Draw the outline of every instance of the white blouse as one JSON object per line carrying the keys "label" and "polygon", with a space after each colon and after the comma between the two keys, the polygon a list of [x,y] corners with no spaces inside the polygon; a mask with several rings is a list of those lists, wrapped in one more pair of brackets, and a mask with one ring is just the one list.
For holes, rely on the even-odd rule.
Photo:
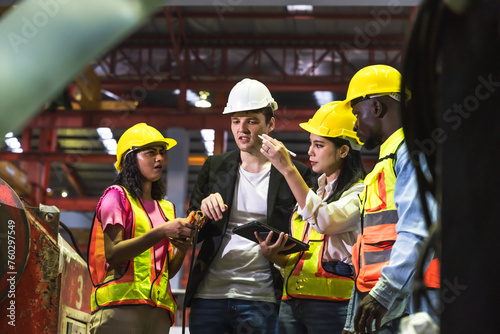
{"label": "white blouse", "polygon": [[[336,201],[329,203],[324,202],[322,198],[327,199],[331,194],[336,180],[326,184],[326,175],[322,174],[318,179],[318,189],[316,194],[311,190],[309,190],[304,208],[298,208],[297,213],[301,216],[304,221],[308,221],[317,232],[325,235],[326,240],[325,251],[323,257],[323,261],[341,261],[352,265],[351,254],[351,249],[355,242],[360,228],[359,194],[364,190],[364,184],[360,182],[355,184],[343,193],[341,197]],[[326,192],[325,196],[322,195]]]}

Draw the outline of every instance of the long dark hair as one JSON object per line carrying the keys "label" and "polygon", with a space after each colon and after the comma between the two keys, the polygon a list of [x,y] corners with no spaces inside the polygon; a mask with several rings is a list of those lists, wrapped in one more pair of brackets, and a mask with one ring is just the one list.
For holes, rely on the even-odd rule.
{"label": "long dark hair", "polygon": [[[123,163],[123,169],[114,180],[112,184],[115,185],[119,185],[125,188],[134,199],[142,198],[143,194],[142,188],[143,182],[142,176],[137,161],[137,153],[141,150],[135,150],[126,154]],[[166,194],[166,188],[161,177],[160,179],[152,183],[152,193],[151,195],[154,200],[160,200],[164,198]]]}
{"label": "long dark hair", "polygon": [[[363,180],[366,174],[362,163],[360,151],[353,150],[348,140],[346,140],[339,138],[323,137],[329,140],[338,148],[346,144],[349,147],[349,151],[342,164],[340,172],[331,195],[325,200],[328,203],[338,200],[342,195],[342,194],[356,183]],[[318,185],[316,185],[313,191],[317,190]]]}

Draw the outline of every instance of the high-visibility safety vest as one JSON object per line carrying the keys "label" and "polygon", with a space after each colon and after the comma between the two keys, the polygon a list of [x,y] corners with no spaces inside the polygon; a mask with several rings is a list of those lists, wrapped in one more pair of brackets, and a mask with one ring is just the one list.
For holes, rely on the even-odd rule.
{"label": "high-visibility safety vest", "polygon": [[424,274],[424,281],[425,285],[429,288],[436,289],[440,288],[440,263],[438,258],[433,258],[431,262],[430,263],[428,268]]}
{"label": "high-visibility safety vest", "polygon": [[[352,258],[356,273],[356,288],[362,292],[369,292],[375,285],[381,276],[382,268],[389,263],[392,248],[397,238],[396,227],[398,216],[394,200],[394,192],[396,181],[396,176],[394,168],[396,152],[404,140],[403,130],[399,129],[387,139],[380,149],[379,159],[372,170],[365,178],[365,190],[360,196],[361,222],[361,233],[352,249]],[[426,272],[427,287],[439,287],[439,266],[435,258]]]}
{"label": "high-visibility safety vest", "polygon": [[291,236],[309,244],[310,248],[306,251],[298,253],[292,253],[289,258],[285,270],[285,279],[283,293],[283,299],[297,298],[336,301],[344,301],[350,299],[354,283],[354,278],[335,275],[324,270],[321,262],[325,245],[325,236],[317,232],[311,227],[307,221],[303,221],[300,215],[295,212],[292,217],[291,226]]}
{"label": "high-visibility safety vest", "polygon": [[[93,286],[91,298],[91,309],[93,313],[102,308],[123,305],[147,305],[164,308],[170,312],[170,317],[173,322],[177,306],[172,294],[169,283],[168,268],[169,259],[173,254],[173,248],[169,245],[168,252],[160,272],[156,273],[154,246],[148,249],[128,262],[125,273],[120,277],[104,282],[106,278],[105,262],[104,235],[101,223],[95,215],[92,227],[88,255],[88,264]],[[123,188],[128,201],[127,208],[132,210],[131,238],[138,237],[144,234],[152,228],[152,222],[139,200],[134,198]],[[175,210],[173,204],[165,200],[157,201],[166,221],[175,218]]]}

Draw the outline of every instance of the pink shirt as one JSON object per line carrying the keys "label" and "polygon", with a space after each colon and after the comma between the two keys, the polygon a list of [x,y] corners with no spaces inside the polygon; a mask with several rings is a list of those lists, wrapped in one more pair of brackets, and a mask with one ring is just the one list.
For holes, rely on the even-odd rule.
{"label": "pink shirt", "polygon": [[[132,211],[127,209],[127,200],[123,188],[116,186],[112,186],[107,188],[104,194],[101,198],[96,209],[98,219],[102,224],[103,231],[105,231],[107,226],[118,224],[124,227],[123,240],[130,239],[132,222]],[[145,201],[141,200],[142,204],[152,223],[153,227],[159,226],[165,222],[164,218],[156,201]],[[166,255],[169,240],[165,239],[154,245],[156,261],[155,266],[157,271],[161,271],[162,266]],[[106,262],[106,270],[109,266]]]}

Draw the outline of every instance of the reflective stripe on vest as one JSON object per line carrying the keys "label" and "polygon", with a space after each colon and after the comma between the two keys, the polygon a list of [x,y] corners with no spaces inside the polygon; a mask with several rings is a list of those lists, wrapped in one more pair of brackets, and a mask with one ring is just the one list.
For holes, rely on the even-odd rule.
{"label": "reflective stripe on vest", "polygon": [[285,285],[283,291],[283,299],[288,299],[289,297],[325,300],[344,301],[350,298],[354,284],[353,278],[340,276],[325,271],[321,263],[325,242],[324,244],[325,236],[317,232],[295,212],[293,215],[291,225],[291,233],[293,237],[309,243],[310,247],[306,252],[292,253],[289,258],[285,271]]}
{"label": "reflective stripe on vest", "polygon": [[375,285],[380,277],[383,266],[389,263],[392,247],[397,237],[395,228],[398,218],[394,198],[394,191],[396,180],[394,169],[394,155],[404,139],[403,129],[399,129],[387,139],[380,149],[379,159],[373,169],[365,178],[365,192],[360,195],[360,205],[362,217],[362,229],[356,243],[353,247],[353,262],[356,272],[356,286],[359,291],[364,292],[370,291]]}
{"label": "reflective stripe on vest", "polygon": [[[170,244],[160,273],[156,274],[154,247],[150,248],[129,261],[125,273],[122,277],[104,282],[106,274],[105,269],[104,236],[101,223],[95,214],[89,247],[89,269],[93,285],[91,300],[91,308],[93,313],[103,307],[122,305],[132,305],[145,304],[156,307],[160,307],[170,311],[170,316],[173,321],[177,306],[172,295],[169,283],[168,270],[168,263],[173,253],[173,249]],[[151,229],[150,219],[139,200],[135,199],[123,188],[128,200],[127,206],[132,209],[132,222],[130,238],[138,237]],[[157,201],[163,214],[169,220],[175,218],[175,210],[173,204],[165,200]]]}
{"label": "reflective stripe on vest", "polygon": [[[396,180],[394,169],[394,160],[396,152],[404,139],[403,129],[399,129],[392,135],[388,139],[381,148],[378,161],[371,172],[365,177],[365,192],[360,195],[360,205],[362,217],[362,231],[352,249],[352,257],[356,272],[356,287],[360,292],[369,292],[379,280],[383,266],[389,263],[392,247],[397,237],[395,227],[398,220],[398,216],[394,202],[394,191]],[[433,259],[423,278],[427,286],[433,288],[439,288],[439,260]]]}

